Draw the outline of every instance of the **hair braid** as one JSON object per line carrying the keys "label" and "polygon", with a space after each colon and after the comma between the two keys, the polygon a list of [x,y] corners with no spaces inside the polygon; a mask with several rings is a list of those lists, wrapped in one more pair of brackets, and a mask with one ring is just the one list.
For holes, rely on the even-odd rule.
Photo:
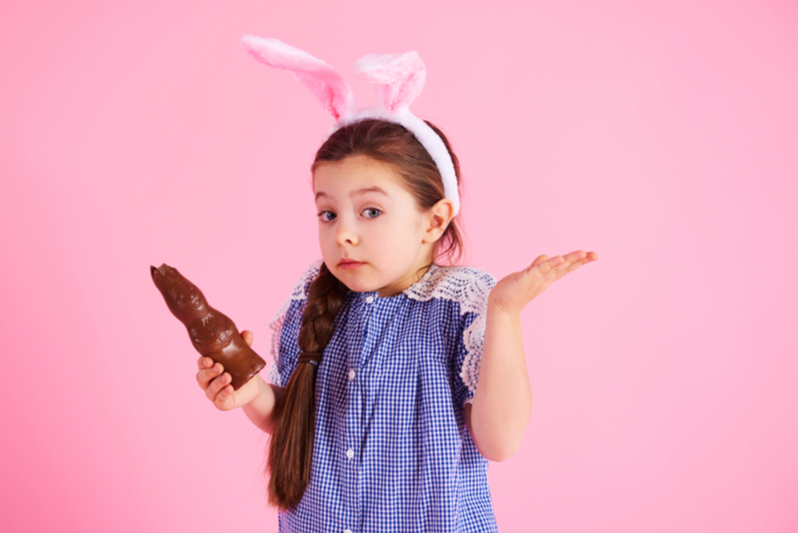
{"label": "hair braid", "polygon": [[343,283],[333,276],[323,262],[318,276],[311,284],[300,330],[298,342],[302,351],[301,359],[286,385],[284,393],[273,414],[273,430],[270,442],[267,466],[270,477],[268,488],[269,503],[284,511],[299,503],[309,483],[313,450],[315,419],[315,387],[318,364],[326,347],[334,333],[334,322],[348,289]]}

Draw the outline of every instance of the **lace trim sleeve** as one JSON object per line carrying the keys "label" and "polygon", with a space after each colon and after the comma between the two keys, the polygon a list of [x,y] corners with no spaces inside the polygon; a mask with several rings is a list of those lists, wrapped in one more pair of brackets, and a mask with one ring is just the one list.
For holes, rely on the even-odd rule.
{"label": "lace trim sleeve", "polygon": [[477,388],[483,344],[485,334],[486,314],[484,309],[478,316],[464,331],[463,336],[467,354],[464,358],[459,375],[469,391],[464,403],[472,403],[473,396]]}
{"label": "lace trim sleeve", "polygon": [[463,331],[463,343],[466,351],[461,364],[459,375],[468,390],[466,403],[471,403],[472,396],[477,388],[486,322],[486,312],[489,293],[498,281],[489,274],[470,267],[437,267],[433,265],[421,280],[404,292],[410,299],[425,301],[435,298],[440,298],[458,302],[461,316],[470,313],[476,313],[476,317]]}
{"label": "lace trim sleeve", "polygon": [[284,303],[274,317],[269,323],[269,327],[271,331],[270,356],[268,371],[268,379],[270,383],[280,386],[283,386],[279,370],[280,344],[281,334],[284,324],[287,312],[293,301],[301,301],[306,299],[308,288],[313,280],[318,276],[322,260],[311,264],[295,285],[290,296]]}

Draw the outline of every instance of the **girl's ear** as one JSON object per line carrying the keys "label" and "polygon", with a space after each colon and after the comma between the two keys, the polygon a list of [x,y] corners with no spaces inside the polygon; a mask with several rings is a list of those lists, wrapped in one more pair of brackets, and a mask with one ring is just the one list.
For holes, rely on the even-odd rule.
{"label": "girl's ear", "polygon": [[439,201],[430,209],[428,217],[428,225],[423,240],[424,243],[431,243],[436,241],[443,235],[454,215],[454,203],[449,199],[443,199]]}

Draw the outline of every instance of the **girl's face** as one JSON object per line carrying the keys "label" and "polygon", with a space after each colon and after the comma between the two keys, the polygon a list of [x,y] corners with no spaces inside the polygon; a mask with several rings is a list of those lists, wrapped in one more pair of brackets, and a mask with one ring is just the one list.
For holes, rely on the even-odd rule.
{"label": "girl's face", "polygon": [[421,211],[414,198],[402,185],[402,180],[393,167],[365,156],[353,156],[337,162],[328,162],[318,165],[314,174],[314,190],[319,222],[319,240],[324,261],[330,272],[351,290],[359,292],[379,291],[379,296],[392,296],[398,294],[416,282],[425,272],[421,269],[431,263],[434,243],[442,234],[451,217],[437,215],[437,206],[446,200],[441,201],[429,212]]}

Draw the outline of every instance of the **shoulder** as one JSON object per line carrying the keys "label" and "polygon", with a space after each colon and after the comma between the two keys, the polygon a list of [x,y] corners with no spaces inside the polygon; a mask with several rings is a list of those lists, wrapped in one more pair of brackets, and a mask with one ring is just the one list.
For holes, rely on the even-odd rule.
{"label": "shoulder", "polygon": [[[299,332],[302,322],[302,313],[305,306],[310,285],[319,274],[322,260],[318,260],[307,267],[295,284],[291,293],[269,324],[271,335],[270,351],[271,359],[268,377],[271,383],[284,386],[288,379],[284,371],[288,366],[283,359],[289,354],[296,354],[299,349],[296,345]],[[282,340],[290,344],[282,349]]]}
{"label": "shoulder", "polygon": [[469,312],[482,312],[485,308],[489,293],[498,281],[490,274],[476,268],[464,266],[441,266],[433,265],[420,281],[408,288],[404,293],[409,299],[420,301],[427,301],[437,299],[453,301],[459,305],[461,314]]}
{"label": "shoulder", "polygon": [[292,314],[292,310],[297,310],[302,309],[305,305],[310,285],[319,274],[320,268],[322,264],[322,260],[318,260],[307,267],[295,284],[289,296],[270,322],[270,326],[274,332],[279,332],[282,328],[286,319],[286,314]]}
{"label": "shoulder", "polygon": [[278,311],[271,322],[275,322],[281,319],[287,312],[294,302],[300,302],[303,306],[307,298],[309,289],[311,284],[318,276],[323,260],[318,260],[307,267],[295,284],[290,295]]}
{"label": "shoulder", "polygon": [[292,291],[290,300],[306,300],[311,283],[319,276],[320,269],[323,262],[321,259],[309,265],[297,281]]}

